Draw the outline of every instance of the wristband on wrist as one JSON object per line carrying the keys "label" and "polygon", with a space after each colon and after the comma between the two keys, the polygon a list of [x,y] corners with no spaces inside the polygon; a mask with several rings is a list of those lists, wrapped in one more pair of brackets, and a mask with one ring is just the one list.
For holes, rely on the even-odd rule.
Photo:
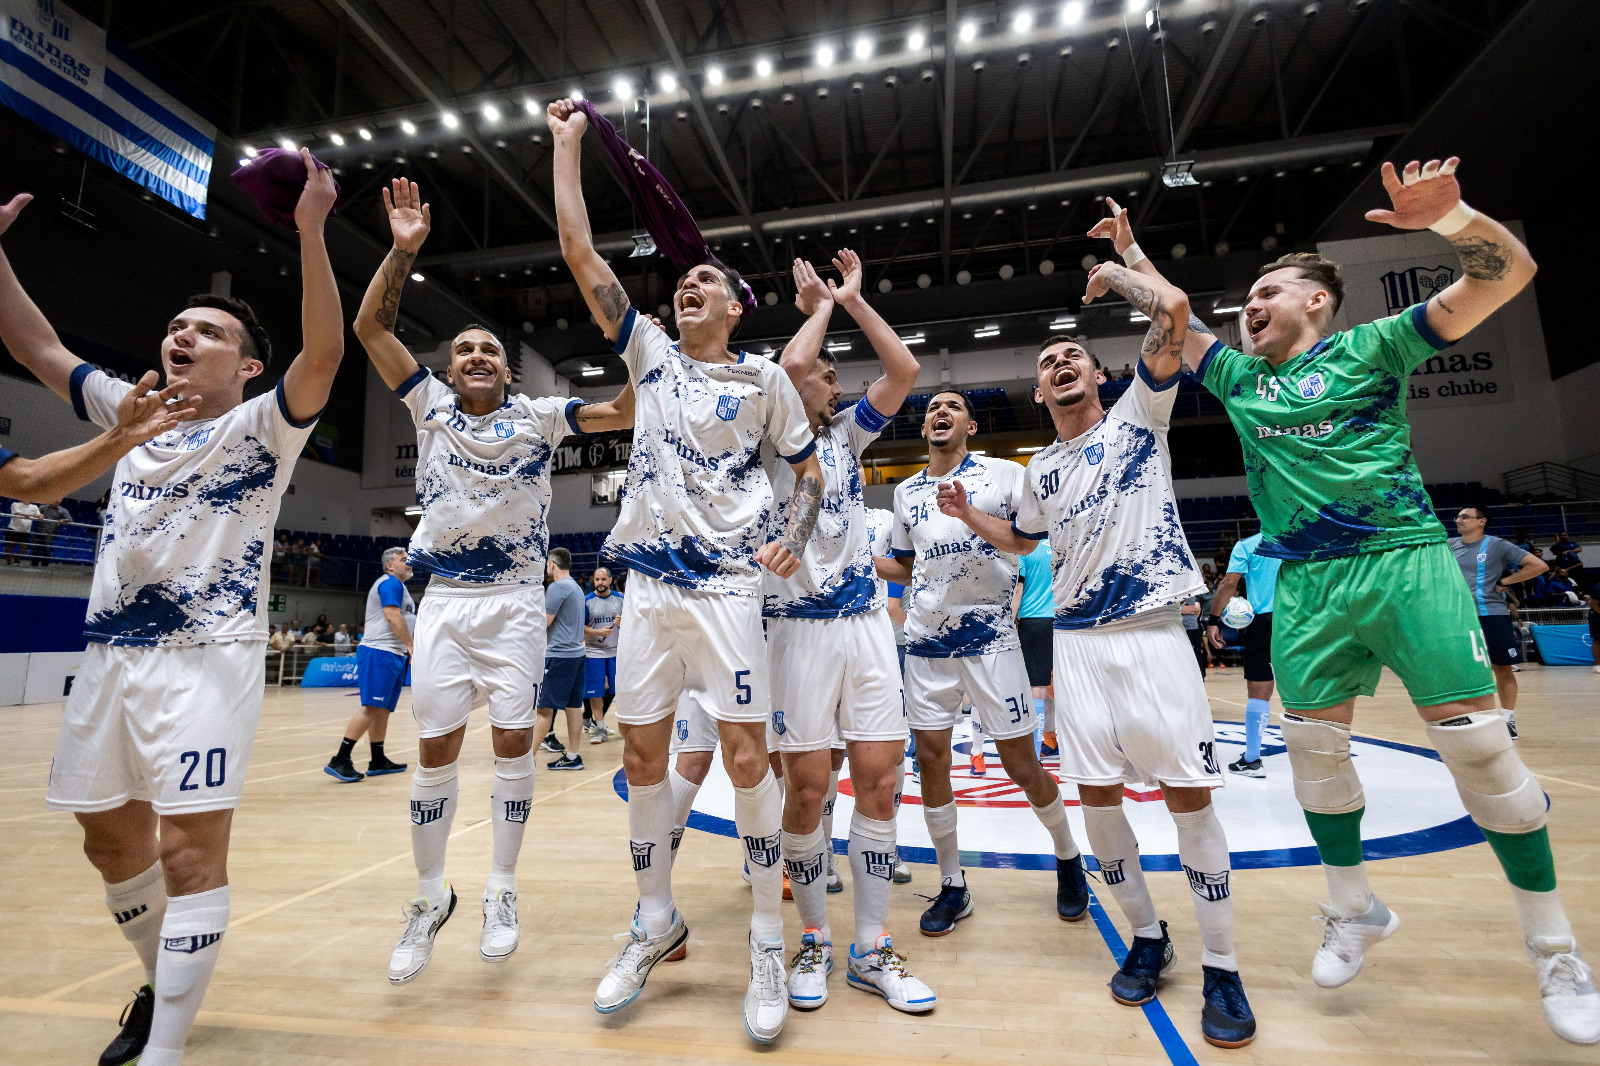
{"label": "wristband on wrist", "polygon": [[1122,254],[1123,264],[1129,268],[1133,267],[1139,262],[1147,258],[1140,247],[1137,242],[1133,242]]}
{"label": "wristband on wrist", "polygon": [[1441,219],[1427,228],[1443,236],[1449,237],[1463,229],[1476,218],[1477,212],[1463,201],[1458,201],[1456,205]]}
{"label": "wristband on wrist", "polygon": [[1209,615],[1207,619],[1207,624],[1210,625],[1222,626],[1224,624],[1222,618],[1217,615]]}

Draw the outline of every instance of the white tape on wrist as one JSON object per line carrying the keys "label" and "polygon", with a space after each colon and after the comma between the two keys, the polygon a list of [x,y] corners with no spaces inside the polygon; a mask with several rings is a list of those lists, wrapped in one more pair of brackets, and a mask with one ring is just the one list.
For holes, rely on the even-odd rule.
{"label": "white tape on wrist", "polygon": [[1458,201],[1456,205],[1442,218],[1427,228],[1448,238],[1463,229],[1476,218],[1477,212],[1463,201]]}
{"label": "white tape on wrist", "polygon": [[1148,258],[1136,242],[1131,244],[1122,254],[1122,258],[1125,266],[1129,268],[1134,267],[1137,263]]}

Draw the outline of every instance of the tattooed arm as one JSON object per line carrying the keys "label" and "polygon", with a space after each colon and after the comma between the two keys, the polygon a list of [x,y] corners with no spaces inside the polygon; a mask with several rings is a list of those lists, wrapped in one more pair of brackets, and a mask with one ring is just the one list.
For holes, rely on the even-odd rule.
{"label": "tattooed arm", "polygon": [[630,382],[613,401],[585,404],[577,409],[575,416],[581,431],[585,433],[593,433],[634,428],[635,393]]}
{"label": "tattooed arm", "polygon": [[[1104,201],[1112,214],[1098,222],[1087,234],[1092,237],[1102,237],[1112,240],[1114,251],[1122,257],[1135,242],[1126,209],[1121,207],[1109,196]],[[1192,310],[1188,315],[1187,332],[1182,351],[1183,363],[1191,370],[1197,369],[1210,347],[1216,340],[1214,333]],[[1164,284],[1171,285],[1147,256],[1126,269],[1139,273]]]}
{"label": "tattooed arm", "polygon": [[[1501,224],[1480,212],[1468,224],[1447,237],[1455,248],[1463,268],[1463,276],[1428,301],[1426,315],[1429,326],[1446,342],[1459,340],[1520,292],[1531,280],[1538,269],[1526,247]],[[1375,209],[1366,213],[1367,219],[1405,230],[1425,229],[1444,220],[1461,202],[1460,188],[1454,173],[1459,160],[1453,157],[1441,165],[1436,159],[1423,166],[1412,160],[1399,175],[1391,162],[1383,163],[1382,180],[1393,209]]]}
{"label": "tattooed arm", "polygon": [[1083,302],[1087,304],[1110,290],[1122,295],[1133,308],[1149,317],[1150,325],[1141,347],[1141,359],[1150,376],[1159,384],[1166,381],[1181,371],[1183,354],[1191,315],[1187,296],[1180,290],[1161,280],[1116,264],[1102,263],[1091,270]]}
{"label": "tattooed arm", "polygon": [[553,180],[560,245],[564,260],[573,273],[577,286],[608,340],[616,341],[629,306],[629,298],[607,262],[595,249],[581,186],[580,170],[582,137],[587,127],[587,116],[576,109],[571,99],[561,99],[549,104],[547,118],[554,142]]}
{"label": "tattooed arm", "polygon": [[789,505],[787,526],[781,539],[764,544],[757,552],[756,561],[780,577],[788,578],[798,569],[802,553],[814,530],[820,509],[823,482],[819,462],[813,452],[799,463],[793,465],[796,481],[795,489]]}
{"label": "tattooed arm", "polygon": [[401,295],[417,254],[429,231],[431,220],[428,205],[421,201],[419,186],[404,179],[393,179],[390,188],[383,189],[383,198],[389,218],[394,244],[369,284],[352,328],[385,383],[392,389],[397,388],[417,372],[420,366],[394,334]]}

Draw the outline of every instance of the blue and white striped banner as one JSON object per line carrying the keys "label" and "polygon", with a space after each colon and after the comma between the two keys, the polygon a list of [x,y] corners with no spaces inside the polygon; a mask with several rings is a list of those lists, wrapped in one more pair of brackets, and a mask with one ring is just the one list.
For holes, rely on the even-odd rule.
{"label": "blue and white striped banner", "polygon": [[216,128],[151,78],[132,51],[59,0],[0,0],[4,31],[0,39],[0,102],[101,162],[197,217],[204,218]]}

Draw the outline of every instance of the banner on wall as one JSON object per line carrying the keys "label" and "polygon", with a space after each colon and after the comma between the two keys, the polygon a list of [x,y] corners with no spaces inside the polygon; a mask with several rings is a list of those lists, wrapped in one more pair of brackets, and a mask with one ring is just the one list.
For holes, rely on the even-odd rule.
{"label": "banner on wall", "polygon": [[0,0],[4,32],[0,37],[0,103],[199,219],[204,219],[216,128],[154,79],[134,52],[60,0]]}

